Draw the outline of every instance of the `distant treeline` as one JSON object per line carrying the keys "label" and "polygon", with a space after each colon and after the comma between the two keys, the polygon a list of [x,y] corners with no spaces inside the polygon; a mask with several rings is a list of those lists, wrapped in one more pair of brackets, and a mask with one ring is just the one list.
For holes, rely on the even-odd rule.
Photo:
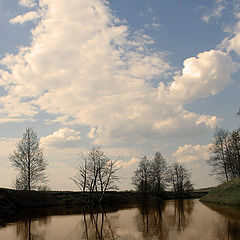
{"label": "distant treeline", "polygon": [[163,196],[163,192],[165,191],[167,187],[171,187],[174,191],[177,198],[181,198],[184,196],[184,192],[188,192],[193,190],[193,185],[191,181],[191,172],[187,169],[181,164],[177,163],[173,163],[172,165],[168,165],[166,159],[158,152],[157,152],[152,160],[148,160],[146,156],[143,157],[139,163],[137,169],[134,174],[132,178],[132,183],[138,191],[142,192],[142,198],[148,198],[148,195],[155,195],[160,197]]}
{"label": "distant treeline", "polygon": [[[151,161],[144,157],[139,161],[138,167],[132,178],[132,183],[143,198],[148,198],[148,196],[161,197],[166,188],[170,186],[174,191],[177,197],[184,197],[183,192],[188,192],[194,188],[191,181],[191,172],[182,165],[177,162],[169,166],[163,156],[157,151],[155,155]],[[120,179],[118,175],[119,165],[119,159],[112,159],[105,154],[99,146],[95,146],[87,153],[80,155],[80,163],[77,168],[74,176],[70,178],[79,188],[83,193],[82,196],[84,202],[97,198],[98,203],[101,203],[107,191],[116,190],[118,189],[117,184]],[[49,190],[47,183],[48,180],[45,172],[48,164],[44,157],[43,150],[39,143],[40,141],[35,131],[31,128],[27,128],[24,132],[22,138],[17,144],[16,149],[9,157],[12,164],[18,172],[18,174],[14,182],[14,188],[18,190]]]}

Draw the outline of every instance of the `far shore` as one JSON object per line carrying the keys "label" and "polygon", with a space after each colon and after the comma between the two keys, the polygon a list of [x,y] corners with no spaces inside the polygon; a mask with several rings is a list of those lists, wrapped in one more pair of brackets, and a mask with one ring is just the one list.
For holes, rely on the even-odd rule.
{"label": "far shore", "polygon": [[[75,207],[82,206],[87,204],[92,205],[98,205],[99,193],[80,192],[68,191],[31,191],[15,190],[3,188],[0,188],[0,211],[4,209],[16,209],[39,208],[66,207]],[[141,192],[129,191],[107,191],[101,203],[103,205],[117,204],[124,203],[135,203],[143,200]],[[167,191],[158,196],[153,196],[152,194],[148,194],[146,200],[156,200],[173,199],[177,199],[175,193]],[[194,191],[182,194],[180,197],[184,199],[199,198],[203,196],[209,192],[206,190],[204,191]]]}

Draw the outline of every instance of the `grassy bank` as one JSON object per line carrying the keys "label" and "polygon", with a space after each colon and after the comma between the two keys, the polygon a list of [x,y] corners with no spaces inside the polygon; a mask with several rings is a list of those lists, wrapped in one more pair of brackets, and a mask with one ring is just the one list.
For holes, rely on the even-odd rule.
{"label": "grassy bank", "polygon": [[213,203],[229,205],[240,205],[240,179],[234,179],[234,180],[227,182],[223,183],[216,187],[211,189],[210,192],[201,198],[200,201]]}

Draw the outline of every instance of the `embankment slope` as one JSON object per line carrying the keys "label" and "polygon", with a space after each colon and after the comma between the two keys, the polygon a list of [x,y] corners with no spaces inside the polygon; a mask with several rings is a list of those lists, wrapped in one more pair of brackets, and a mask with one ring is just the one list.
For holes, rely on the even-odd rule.
{"label": "embankment slope", "polygon": [[200,198],[200,201],[206,202],[213,203],[228,205],[240,205],[240,178],[227,182],[221,184],[216,187],[212,188],[209,193],[204,196]]}

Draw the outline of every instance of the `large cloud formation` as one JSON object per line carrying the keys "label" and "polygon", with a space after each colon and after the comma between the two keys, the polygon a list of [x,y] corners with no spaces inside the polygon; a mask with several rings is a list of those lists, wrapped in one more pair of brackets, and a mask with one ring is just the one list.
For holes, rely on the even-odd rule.
{"label": "large cloud formation", "polygon": [[[2,67],[0,71],[0,83],[8,94],[0,98],[0,113],[2,122],[13,121],[33,120],[39,111],[45,111],[55,117],[52,122],[58,121],[66,125],[75,124],[89,126],[91,130],[89,135],[95,143],[107,144],[119,141],[155,138],[163,135],[186,136],[203,133],[208,129],[215,127],[218,120],[216,116],[201,115],[185,110],[184,105],[192,102],[197,99],[216,94],[231,82],[231,74],[236,71],[236,66],[229,55],[219,50],[206,51],[184,61],[184,66],[181,74],[173,77],[172,82],[165,84],[159,80],[157,87],[152,84],[152,79],[162,79],[171,75],[171,68],[166,59],[166,52],[151,51],[152,38],[139,32],[131,32],[128,27],[113,15],[106,1],[96,0],[58,0],[41,0],[39,4],[39,13],[41,17],[32,32],[33,39],[30,46],[20,48],[18,55],[8,55],[1,61]],[[20,2],[33,7],[36,1],[25,1]]]}

